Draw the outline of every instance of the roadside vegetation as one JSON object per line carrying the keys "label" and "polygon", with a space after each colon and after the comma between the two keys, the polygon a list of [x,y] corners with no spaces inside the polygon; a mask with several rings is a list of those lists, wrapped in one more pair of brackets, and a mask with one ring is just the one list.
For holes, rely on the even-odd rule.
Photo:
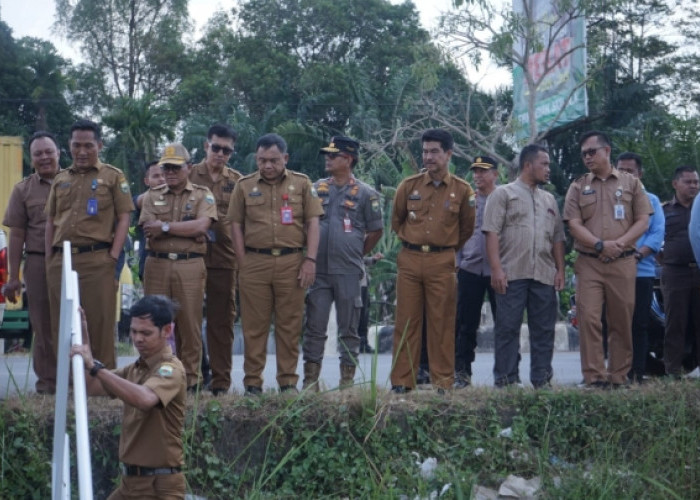
{"label": "roadside vegetation", "polygon": [[[497,490],[509,475],[541,480],[538,498],[590,499],[594,498],[683,499],[700,497],[700,384],[695,381],[673,382],[658,381],[636,389],[612,391],[587,391],[576,388],[559,388],[536,392],[527,388],[498,391],[487,388],[473,388],[442,396],[430,391],[417,391],[400,398],[369,386],[345,392],[332,391],[316,396],[302,395],[294,399],[268,392],[259,398],[246,398],[236,395],[215,399],[207,395],[189,398],[186,431],[186,475],[191,492],[210,499],[253,498],[429,498],[433,492],[449,499],[471,498],[477,487]],[[0,410],[0,498],[49,498],[50,488],[53,409],[53,398],[34,395],[5,401]],[[91,445],[95,498],[106,498],[118,476],[117,452],[121,417],[121,403],[105,399],[90,399]]]}

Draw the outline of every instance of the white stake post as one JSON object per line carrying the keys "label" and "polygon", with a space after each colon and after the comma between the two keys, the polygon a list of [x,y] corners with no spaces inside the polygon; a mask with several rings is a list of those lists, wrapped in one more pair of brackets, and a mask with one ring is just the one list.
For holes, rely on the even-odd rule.
{"label": "white stake post", "polygon": [[[60,326],[58,340],[57,381],[52,472],[52,500],[68,500],[70,496],[69,471],[70,467],[68,439],[66,431],[69,373],[69,360],[71,343],[82,344],[82,328],[79,310],[79,299],[78,276],[72,269],[71,248],[69,242],[63,242],[63,268],[61,292]],[[92,500],[93,496],[87,413],[87,399],[83,358],[76,355],[72,360],[73,370],[73,386],[76,421],[76,433],[78,466],[79,498],[83,500]]]}

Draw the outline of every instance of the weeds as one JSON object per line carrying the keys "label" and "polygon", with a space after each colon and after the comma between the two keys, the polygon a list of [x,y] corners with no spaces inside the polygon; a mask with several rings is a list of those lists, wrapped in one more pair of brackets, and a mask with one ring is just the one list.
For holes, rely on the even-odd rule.
{"label": "weeds", "polygon": [[[667,499],[700,497],[698,470],[700,462],[700,385],[692,382],[653,384],[638,391],[584,392],[576,389],[541,391],[518,389],[503,392],[477,387],[442,397],[420,391],[399,398],[364,385],[348,391],[330,391],[317,395],[303,394],[296,398],[266,393],[260,398],[225,397],[214,400],[207,395],[189,399],[186,439],[186,473],[190,491],[209,498],[374,498],[425,497],[445,487],[444,499],[470,498],[475,485],[497,488],[508,475],[542,478],[541,498],[632,498]],[[0,409],[0,443],[2,447],[1,498],[47,498],[50,474],[49,460],[51,412],[35,411],[34,405],[45,404],[41,396],[28,396],[26,400]],[[115,430],[120,418],[120,405],[107,405],[96,413],[94,401],[91,440],[103,453],[94,453],[94,476],[106,478],[101,491],[107,491],[117,476]],[[437,458],[437,466],[430,478],[421,476],[418,465],[429,457]]]}

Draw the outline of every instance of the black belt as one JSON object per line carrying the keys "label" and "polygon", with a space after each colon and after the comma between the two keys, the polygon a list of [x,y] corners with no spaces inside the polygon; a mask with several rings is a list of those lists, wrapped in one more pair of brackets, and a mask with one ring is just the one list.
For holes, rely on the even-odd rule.
{"label": "black belt", "polygon": [[684,264],[670,263],[664,263],[664,265],[672,266],[677,267],[698,268],[698,264],[695,262],[691,262],[691,263]]}
{"label": "black belt", "polygon": [[[578,251],[579,254],[582,255],[594,258],[599,258],[600,254],[593,253],[581,251]],[[627,257],[632,255],[637,251],[635,250],[629,250],[621,253],[617,258],[622,258]]]}
{"label": "black belt", "polygon": [[154,468],[144,467],[133,465],[122,464],[121,467],[123,475],[130,476],[145,476],[158,475],[173,474],[180,473],[182,468],[178,467],[172,467]]}
{"label": "black belt", "polygon": [[[100,250],[110,248],[112,247],[112,243],[102,242],[93,245],[79,246],[71,246],[71,254],[78,254]],[[53,249],[54,252],[63,253],[63,246],[54,246]]]}
{"label": "black belt", "polygon": [[166,253],[150,251],[148,253],[149,256],[162,259],[177,260],[185,260],[189,259],[200,258],[204,256],[204,254],[198,253]]}
{"label": "black belt", "polygon": [[402,242],[402,246],[410,250],[419,251],[426,253],[440,252],[452,249],[455,247],[447,246],[440,246],[420,245],[416,245],[406,242]]}
{"label": "black belt", "polygon": [[290,247],[284,248],[274,248],[262,249],[245,246],[245,251],[250,252],[275,256],[281,256],[296,253],[302,252],[304,248],[294,248]]}
{"label": "black belt", "polygon": [[28,255],[38,255],[45,256],[45,252],[33,251],[26,251],[24,252]]}

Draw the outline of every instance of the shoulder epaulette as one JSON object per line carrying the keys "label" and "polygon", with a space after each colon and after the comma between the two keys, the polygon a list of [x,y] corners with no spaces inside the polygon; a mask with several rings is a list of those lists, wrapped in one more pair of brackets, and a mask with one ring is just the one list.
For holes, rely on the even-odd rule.
{"label": "shoulder epaulette", "polygon": [[115,171],[122,175],[124,175],[124,172],[120,169],[119,168],[109,164],[103,163],[102,162],[102,166]]}
{"label": "shoulder epaulette", "polygon": [[243,175],[239,180],[239,182],[245,180],[249,179],[255,176],[258,172],[257,171],[246,175]]}
{"label": "shoulder epaulette", "polygon": [[413,180],[419,178],[420,178],[423,176],[424,172],[422,172],[420,173],[414,174],[409,176],[404,179],[404,181],[409,180]]}
{"label": "shoulder epaulette", "polygon": [[292,174],[294,176],[296,176],[308,179],[310,182],[310,178],[307,175],[297,171],[289,170],[287,171]]}
{"label": "shoulder epaulette", "polygon": [[453,179],[463,184],[469,185],[471,188],[471,185],[464,179],[456,175],[452,175]]}

